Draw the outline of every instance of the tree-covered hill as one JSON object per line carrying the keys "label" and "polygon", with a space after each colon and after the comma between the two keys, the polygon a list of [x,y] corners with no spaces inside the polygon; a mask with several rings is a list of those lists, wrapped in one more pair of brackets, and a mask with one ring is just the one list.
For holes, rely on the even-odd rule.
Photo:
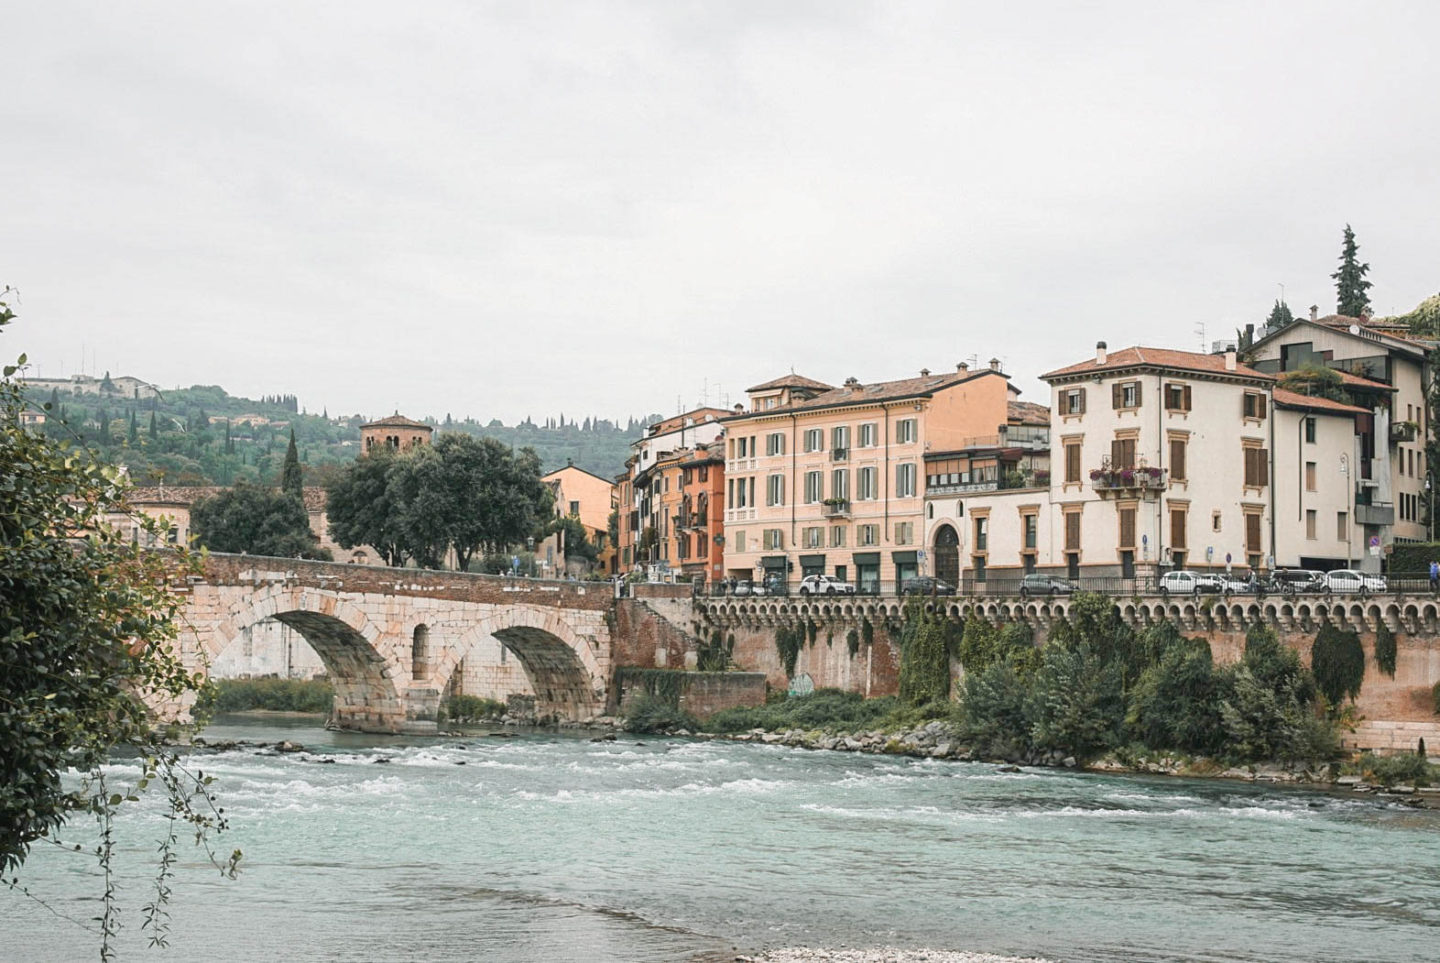
{"label": "tree-covered hill", "polygon": [[[98,449],[110,461],[127,466],[137,485],[229,485],[241,479],[269,484],[278,480],[290,432],[294,430],[307,484],[322,484],[335,468],[354,459],[360,452],[360,425],[372,419],[358,414],[335,417],[303,411],[294,395],[268,396],[258,400],[233,396],[217,385],[167,390],[147,400],[112,389],[89,394],[49,387],[26,390],[27,405],[38,410],[50,403],[46,432],[76,438]],[[448,415],[444,419],[424,418],[439,429],[498,439],[509,446],[535,448],[545,472],[571,463],[608,479],[622,471],[630,445],[658,415],[630,418],[623,424],[597,418],[570,420],[562,416],[537,424],[531,419],[509,427],[497,420],[455,419]]]}

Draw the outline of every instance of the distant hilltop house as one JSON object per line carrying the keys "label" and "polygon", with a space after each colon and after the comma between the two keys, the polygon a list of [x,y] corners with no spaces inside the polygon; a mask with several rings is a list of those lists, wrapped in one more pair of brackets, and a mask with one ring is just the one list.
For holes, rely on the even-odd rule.
{"label": "distant hilltop house", "polygon": [[362,448],[367,452],[378,446],[404,450],[420,445],[429,444],[434,430],[432,426],[405,417],[397,413],[379,420],[361,425]]}
{"label": "distant hilltop house", "polygon": [[80,374],[65,378],[25,378],[24,383],[27,388],[37,391],[53,390],[85,395],[106,396],[136,400],[146,400],[160,396],[160,391],[156,386],[130,376],[96,378],[92,376]]}
{"label": "distant hilltop house", "polygon": [[22,409],[19,420],[22,426],[37,426],[45,424],[47,419],[46,413],[42,411],[33,409]]}

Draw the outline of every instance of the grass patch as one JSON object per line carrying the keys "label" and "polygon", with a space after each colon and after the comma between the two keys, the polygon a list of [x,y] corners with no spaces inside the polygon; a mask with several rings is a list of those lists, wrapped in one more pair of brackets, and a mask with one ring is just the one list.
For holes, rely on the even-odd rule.
{"label": "grass patch", "polygon": [[254,710],[306,713],[329,713],[333,705],[333,689],[328,681],[319,679],[248,678],[244,679],[216,679],[203,691],[197,703],[197,711],[205,714],[238,712]]}

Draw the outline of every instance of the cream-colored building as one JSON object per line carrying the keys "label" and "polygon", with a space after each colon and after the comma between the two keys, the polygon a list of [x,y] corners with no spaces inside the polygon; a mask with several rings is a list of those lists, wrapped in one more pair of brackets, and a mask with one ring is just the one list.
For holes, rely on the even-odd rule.
{"label": "cream-colored building", "polygon": [[927,451],[959,451],[996,436],[1009,422],[1009,403],[1018,392],[993,360],[989,367],[973,371],[963,364],[951,371],[867,385],[851,377],[839,388],[793,374],[748,389],[749,407],[725,420],[725,567],[727,576],[755,581],[776,576],[792,583],[809,574],[827,574],[855,584],[861,592],[891,591],[906,578],[922,573],[926,544],[925,479]]}
{"label": "cream-colored building", "polygon": [[1353,517],[1368,560],[1371,540],[1379,539],[1382,552],[1395,541],[1424,541],[1427,537],[1423,505],[1426,495],[1424,445],[1430,429],[1425,399],[1427,345],[1367,320],[1337,316],[1315,318],[1296,321],[1254,343],[1249,353],[1256,368],[1282,379],[1308,367],[1330,368],[1341,373],[1342,388],[1362,411],[1356,420],[1359,448],[1347,472],[1353,485]]}

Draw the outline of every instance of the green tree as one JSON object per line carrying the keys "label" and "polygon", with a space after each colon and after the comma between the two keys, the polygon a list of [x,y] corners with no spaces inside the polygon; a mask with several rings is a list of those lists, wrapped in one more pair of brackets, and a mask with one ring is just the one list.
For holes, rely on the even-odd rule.
{"label": "green tree", "polygon": [[1287,390],[1313,397],[1319,397],[1347,404],[1351,403],[1351,397],[1343,386],[1344,382],[1340,373],[1333,368],[1312,364],[1305,364],[1280,376],[1278,386]]}
{"label": "green tree", "polygon": [[1365,277],[1369,270],[1369,264],[1358,262],[1358,247],[1352,227],[1348,224],[1344,228],[1342,251],[1339,268],[1331,277],[1336,282],[1338,314],[1353,317],[1360,317],[1369,310],[1370,303],[1367,291],[1372,285]]}
{"label": "green tree", "polygon": [[388,447],[378,447],[358,458],[330,481],[326,488],[326,513],[332,538],[346,549],[369,545],[374,548],[390,566],[403,566],[408,556],[405,546],[405,537],[400,527],[400,513],[389,487],[389,476],[392,466],[401,458]]}
{"label": "green tree", "polygon": [[1223,747],[1223,734],[1220,703],[1223,692],[1223,678],[1214,671],[1209,643],[1202,639],[1179,639],[1166,647],[1158,662],[1144,671],[1133,691],[1127,722],[1132,734],[1152,749],[1177,749],[1196,753],[1213,754]]}
{"label": "green tree", "polygon": [[157,416],[156,411],[151,410],[148,429],[148,437],[153,442],[159,439],[158,431]]}
{"label": "green tree", "polygon": [[904,704],[915,706],[947,700],[950,692],[949,656],[944,625],[936,615],[924,611],[921,603],[913,597],[906,605],[906,622],[901,634],[901,661],[899,677],[899,697]]}
{"label": "green tree", "polygon": [[[295,432],[292,426],[290,431],[289,440],[283,465],[280,488],[282,492],[286,493],[303,502],[303,479],[300,465]],[[227,439],[229,432],[229,425],[227,420]]]}
{"label": "green tree", "polygon": [[[157,898],[145,911],[152,942],[165,942],[165,881],[176,857],[177,827],[188,825],[209,850],[212,834],[225,828],[208,790],[191,779],[175,754],[163,746],[139,691],[181,701],[198,693],[204,679],[186,672],[177,652],[175,618],[181,599],[164,588],[170,579],[193,569],[186,552],[146,552],[107,523],[109,515],[126,513],[126,481],[117,469],[19,423],[25,400],[13,377],[25,358],[0,375],[0,608],[0,880],[19,888],[19,873],[35,841],[46,840],[71,848],[57,837],[72,815],[92,814],[100,826],[100,842],[95,851],[105,883],[98,914],[102,958],[110,958],[110,942],[119,926],[111,857],[117,845],[112,818],[119,807],[153,783],[164,786],[170,797],[170,831],[162,833]],[[109,785],[103,766],[115,748],[124,747],[143,761],[144,775],[133,789]],[[0,329],[15,317],[0,294]],[[138,515],[136,523],[159,535],[159,525]],[[238,851],[223,866],[232,873]],[[79,773],[78,781],[66,783],[66,773]]]}
{"label": "green tree", "polygon": [[1377,627],[1374,647],[1376,663],[1380,670],[1392,679],[1395,677],[1397,657],[1397,642],[1394,634],[1382,619]]}
{"label": "green tree", "polygon": [[1265,323],[1267,329],[1273,331],[1291,323],[1294,319],[1291,311],[1285,302],[1277,299]]}
{"label": "green tree", "polygon": [[566,559],[580,561],[588,565],[593,564],[598,556],[598,549],[592,542],[588,531],[577,516],[565,516],[553,521],[551,528],[552,532],[562,533],[563,549]]}
{"label": "green tree", "polygon": [[1347,698],[1354,700],[1360,692],[1365,670],[1365,659],[1360,641],[1356,632],[1340,630],[1327,621],[1318,632],[1311,651],[1311,667],[1317,686],[1332,708],[1337,707]]}
{"label": "green tree", "polygon": [[233,487],[197,501],[191,508],[191,527],[198,543],[213,551],[233,553],[330,560],[330,553],[319,546],[318,539],[310,529],[308,515],[302,502],[290,494],[241,482]]}

